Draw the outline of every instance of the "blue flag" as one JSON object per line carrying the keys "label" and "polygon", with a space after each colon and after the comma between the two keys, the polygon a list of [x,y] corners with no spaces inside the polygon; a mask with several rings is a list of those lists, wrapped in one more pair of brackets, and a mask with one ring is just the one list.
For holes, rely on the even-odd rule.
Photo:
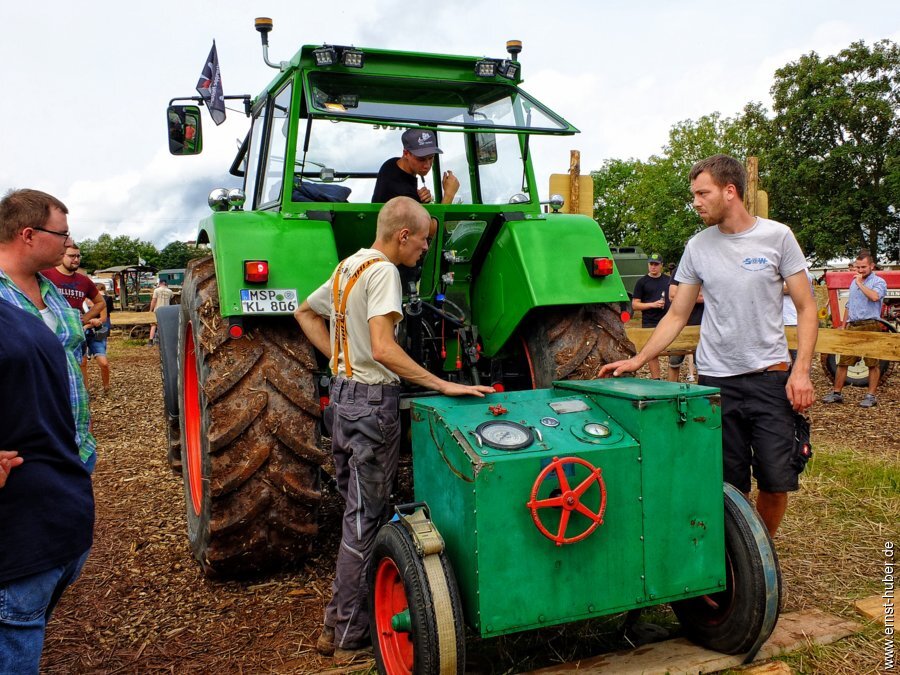
{"label": "blue flag", "polygon": [[208,107],[213,121],[218,125],[224,122],[226,116],[224,98],[224,92],[221,77],[215,40],[212,47],[197,84],[196,88]]}

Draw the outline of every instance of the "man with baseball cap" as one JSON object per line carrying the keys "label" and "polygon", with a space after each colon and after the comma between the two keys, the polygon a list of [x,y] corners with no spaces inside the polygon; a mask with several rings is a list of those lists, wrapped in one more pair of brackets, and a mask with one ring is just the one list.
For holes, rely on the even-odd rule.
{"label": "man with baseball cap", "polygon": [[[639,279],[634,288],[632,302],[632,309],[642,313],[642,328],[655,328],[668,310],[668,291],[671,278],[662,272],[663,258],[657,253],[653,253],[648,258],[648,274]],[[660,367],[658,358],[653,358],[648,361],[651,379],[662,379]]]}
{"label": "man with baseball cap", "polygon": [[[406,196],[424,204],[432,203],[433,199],[431,191],[424,185],[426,176],[431,170],[435,155],[443,152],[438,148],[435,130],[412,128],[405,131],[402,135],[403,152],[401,157],[395,157],[386,161],[379,170],[372,199],[372,203],[384,203],[397,196]],[[442,183],[442,204],[451,204],[459,188],[459,181],[450,170],[443,172]],[[422,186],[417,188],[416,176],[422,179]]]}

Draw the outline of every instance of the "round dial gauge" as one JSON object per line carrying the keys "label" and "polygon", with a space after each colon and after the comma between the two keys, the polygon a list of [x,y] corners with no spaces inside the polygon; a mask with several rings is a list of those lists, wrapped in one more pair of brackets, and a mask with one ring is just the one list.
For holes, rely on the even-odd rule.
{"label": "round dial gauge", "polygon": [[588,423],[584,425],[583,429],[585,433],[593,437],[602,438],[609,436],[611,432],[608,426],[598,423]]}
{"label": "round dial gauge", "polygon": [[515,422],[502,420],[483,422],[477,427],[476,432],[487,446],[503,450],[513,450],[525,448],[532,444],[535,438],[531,429]]}

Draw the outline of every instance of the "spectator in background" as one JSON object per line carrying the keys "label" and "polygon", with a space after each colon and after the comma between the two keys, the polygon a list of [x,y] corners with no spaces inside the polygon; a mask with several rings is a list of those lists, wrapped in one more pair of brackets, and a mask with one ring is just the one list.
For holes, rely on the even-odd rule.
{"label": "spectator in background", "polygon": [[96,286],[106,305],[106,320],[100,327],[86,331],[88,358],[92,360],[96,359],[101,373],[103,392],[108,393],[110,382],[110,372],[107,354],[107,341],[111,328],[111,314],[113,310],[113,301],[106,293],[106,285],[99,282]]}
{"label": "spectator in background", "polygon": [[[154,289],[149,310],[151,312],[155,312],[157,308],[161,307],[170,306],[174,292],[168,286],[166,280],[160,280],[156,289]],[[157,325],[155,322],[151,324],[149,340],[146,346],[151,346],[157,342],[155,336],[157,329]]]}
{"label": "spectator in background", "polygon": [[[688,373],[686,379],[689,383],[695,381],[693,353],[688,353],[684,355],[669,356],[669,363],[668,380],[674,382],[678,382],[682,363],[686,363]],[[687,324],[689,326],[700,326],[702,320],[704,308],[704,303],[703,294],[701,289],[690,315]],[[671,279],[669,289],[669,299],[670,303],[675,299],[677,292],[679,283],[676,279],[673,272]]]}
{"label": "spectator in background", "polygon": [[[881,316],[883,300],[887,292],[886,281],[874,273],[874,260],[870,253],[864,250],[860,252],[855,261],[855,278],[851,283],[842,328],[851,331],[881,331],[881,326],[878,320]],[[826,403],[843,403],[842,390],[846,380],[848,367],[859,360],[858,356],[841,355],[837,365],[833,391],[822,399]],[[866,357],[864,361],[869,373],[867,393],[859,403],[859,407],[870,408],[877,404],[876,392],[880,376],[880,367],[878,359]]]}
{"label": "spectator in background", "polygon": [[[66,250],[62,260],[57,266],[43,270],[42,274],[48,278],[60,291],[72,308],[77,310],[82,315],[81,320],[83,329],[91,329],[100,327],[106,318],[106,304],[101,300],[99,292],[91,279],[78,271],[81,261],[81,255],[79,247],[73,242]],[[78,355],[83,379],[87,381],[87,345],[86,340],[83,344],[82,354]],[[90,309],[85,312],[85,299],[91,303]]]}
{"label": "spectator in background", "polygon": [[[655,253],[648,257],[648,273],[639,279],[635,285],[632,302],[632,310],[641,311],[642,328],[655,328],[666,313],[669,306],[668,291],[671,278],[662,272],[663,261],[659,254]],[[662,379],[658,357],[653,357],[647,363],[652,379]]]}
{"label": "spectator in background", "polygon": [[82,461],[91,472],[96,461],[96,442],[90,431],[90,416],[88,395],[79,366],[85,340],[80,311],[73,309],[54,284],[38,272],[43,269],[60,263],[69,247],[74,246],[66,216],[68,209],[61,201],[50,195],[36,190],[23,189],[8,192],[0,202],[0,298],[42,319],[66,350],[67,357],[65,363],[68,380],[69,401],[75,424],[76,441]]}
{"label": "spectator in background", "polygon": [[69,402],[70,383],[67,374],[68,351],[37,316],[0,298],[0,325],[4,326],[0,350],[0,409],[4,410],[0,432],[0,462],[0,513],[4,514],[0,550],[0,674],[38,674],[47,621],[65,589],[76,580],[88,556],[93,541],[94,509],[90,472],[80,458],[75,425]]}
{"label": "spectator in background", "polygon": [[[785,327],[790,326],[797,326],[797,311],[788,289],[786,282],[783,286],[783,302],[782,313],[783,323]],[[806,276],[809,281],[811,294],[815,299],[814,278],[807,267]],[[793,363],[796,359],[798,350],[792,349],[789,352]]]}

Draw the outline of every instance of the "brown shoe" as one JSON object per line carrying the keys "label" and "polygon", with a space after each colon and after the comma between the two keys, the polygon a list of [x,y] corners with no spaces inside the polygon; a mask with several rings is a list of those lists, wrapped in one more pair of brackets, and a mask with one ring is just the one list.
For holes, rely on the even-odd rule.
{"label": "brown shoe", "polygon": [[317,640],[316,649],[318,653],[324,656],[330,656],[335,653],[334,641],[335,633],[334,628],[324,624],[322,631]]}
{"label": "brown shoe", "polygon": [[348,649],[334,648],[334,664],[337,666],[345,666],[353,664],[357,664],[374,659],[373,647],[368,646],[356,649]]}

